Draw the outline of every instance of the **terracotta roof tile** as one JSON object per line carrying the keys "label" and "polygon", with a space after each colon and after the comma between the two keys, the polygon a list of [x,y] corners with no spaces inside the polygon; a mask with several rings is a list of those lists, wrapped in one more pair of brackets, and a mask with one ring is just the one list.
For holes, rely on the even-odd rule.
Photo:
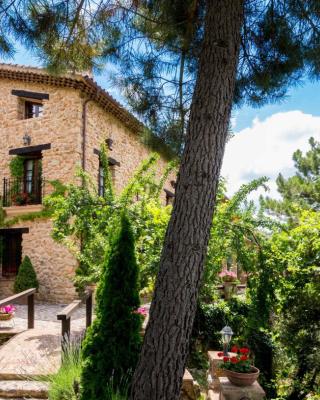
{"label": "terracotta roof tile", "polygon": [[95,82],[90,76],[78,73],[75,74],[71,73],[60,75],[51,75],[43,68],[13,64],[8,64],[0,63],[0,78],[17,80],[25,82],[46,84],[54,86],[74,88],[74,89],[79,90],[89,98],[95,101],[104,109],[112,114],[129,128],[137,133],[141,131],[143,126],[141,122],[132,114],[127,110],[106,91]]}

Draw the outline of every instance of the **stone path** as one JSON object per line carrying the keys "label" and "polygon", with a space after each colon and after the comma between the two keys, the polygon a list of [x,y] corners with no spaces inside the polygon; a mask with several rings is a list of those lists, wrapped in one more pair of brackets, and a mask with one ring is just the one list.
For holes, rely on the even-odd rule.
{"label": "stone path", "polygon": [[[6,334],[13,335],[10,340],[0,347],[0,400],[3,398],[12,398],[19,399],[25,397],[42,398],[46,398],[46,385],[32,380],[34,376],[45,376],[56,372],[60,366],[61,356],[61,321],[57,321],[56,314],[66,306],[63,305],[35,304],[35,328],[27,331],[27,306],[21,305],[16,305],[17,309],[14,321],[15,323],[13,327],[10,321],[6,322],[0,321],[0,334]],[[76,340],[83,332],[85,325],[85,308],[81,307],[72,317],[71,322],[71,336],[72,340]]]}
{"label": "stone path", "polygon": [[[57,313],[67,306],[65,305],[57,305],[42,303],[35,303],[35,328],[41,328],[45,329],[50,328],[55,328],[59,329],[61,326],[61,321],[57,321]],[[14,328],[11,327],[12,325],[10,321],[6,322],[0,320],[0,333],[7,331],[11,332],[15,331],[19,332],[27,329],[27,305],[16,305],[17,310],[16,311],[14,320],[15,324]],[[71,320],[71,329],[77,331],[83,329],[85,325],[85,308],[81,307],[72,315]]]}

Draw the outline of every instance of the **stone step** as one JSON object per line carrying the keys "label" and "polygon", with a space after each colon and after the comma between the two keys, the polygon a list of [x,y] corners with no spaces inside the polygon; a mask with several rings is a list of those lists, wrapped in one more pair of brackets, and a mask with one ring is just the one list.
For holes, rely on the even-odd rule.
{"label": "stone step", "polygon": [[44,382],[29,381],[15,380],[0,381],[0,398],[11,399],[22,399],[26,398],[31,399],[29,398],[40,399],[47,399],[48,395],[48,384]]}
{"label": "stone step", "polygon": [[218,400],[220,399],[220,395],[218,391],[215,391],[210,389],[208,392],[208,395],[207,400]]}

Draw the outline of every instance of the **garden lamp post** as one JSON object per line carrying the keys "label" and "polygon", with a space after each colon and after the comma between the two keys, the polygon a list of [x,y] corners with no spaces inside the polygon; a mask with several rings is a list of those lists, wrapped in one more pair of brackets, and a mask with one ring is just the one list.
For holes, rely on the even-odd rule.
{"label": "garden lamp post", "polygon": [[228,346],[231,340],[233,333],[233,332],[231,328],[232,327],[226,326],[220,332],[222,336],[223,346],[223,350],[224,356],[228,356]]}

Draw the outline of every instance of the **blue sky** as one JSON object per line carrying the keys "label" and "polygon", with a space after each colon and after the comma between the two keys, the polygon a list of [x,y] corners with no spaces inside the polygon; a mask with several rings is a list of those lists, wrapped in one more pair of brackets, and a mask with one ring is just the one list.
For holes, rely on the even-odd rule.
{"label": "blue sky", "polygon": [[306,80],[304,84],[290,89],[286,98],[280,103],[267,105],[260,108],[256,108],[245,106],[240,109],[235,111],[236,117],[236,123],[235,130],[239,131],[249,126],[253,120],[253,119],[257,117],[262,120],[278,112],[283,112],[295,110],[299,110],[316,116],[320,116],[320,81],[312,82]]}
{"label": "blue sky", "polygon": [[[270,178],[270,196],[277,197],[275,179],[280,171],[284,176],[290,176],[295,172],[292,160],[292,153],[299,148],[303,151],[308,150],[308,139],[312,136],[320,141],[320,82],[314,82],[306,81],[304,84],[290,89],[286,98],[280,103],[267,105],[260,108],[254,108],[247,106],[234,110],[232,122],[234,136],[227,144],[222,170],[222,174],[226,177],[228,182],[229,195],[238,189],[240,185],[260,176],[266,176]],[[39,61],[29,53],[19,47],[14,59],[5,61],[19,64],[39,66]],[[119,100],[123,100],[115,88],[111,87],[107,68],[103,73],[95,77],[97,82]],[[256,193],[253,198],[257,198],[260,193]]]}

